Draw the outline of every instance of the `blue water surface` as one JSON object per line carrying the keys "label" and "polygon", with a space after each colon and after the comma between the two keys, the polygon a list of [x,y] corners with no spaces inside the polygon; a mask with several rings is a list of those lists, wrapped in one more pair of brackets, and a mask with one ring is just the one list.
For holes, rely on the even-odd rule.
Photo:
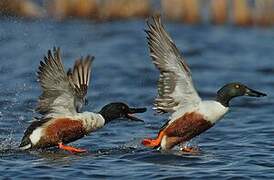
{"label": "blue water surface", "polygon": [[[190,143],[199,147],[201,151],[197,154],[187,154],[179,152],[177,148],[170,152],[162,152],[143,147],[140,143],[143,137],[154,137],[168,115],[156,115],[152,108],[153,100],[157,93],[158,72],[153,65],[149,56],[144,32],[145,24],[144,20],[105,22],[96,22],[73,20],[59,22],[48,20],[26,20],[10,18],[0,19],[0,179],[27,179],[31,178],[52,179],[100,178],[107,179],[274,179],[274,125],[273,121],[274,87],[274,29],[247,28],[201,25],[189,26],[178,23],[166,23],[167,28],[178,46],[182,51],[192,71],[194,83],[200,94],[205,99],[214,99],[216,91],[226,83],[233,81],[240,81],[255,89],[266,92],[268,96],[260,99],[243,97],[233,100],[230,111],[218,124]],[[135,123],[121,120],[112,122],[102,129],[71,144],[75,146],[88,149],[88,153],[74,155],[57,149],[52,149],[41,151],[21,151],[17,149],[24,131],[30,124],[38,96],[41,92],[36,77],[37,68],[45,53],[54,46],[58,46],[62,48],[63,61],[66,68],[71,67],[76,58],[90,54],[96,57],[92,67],[92,78],[88,96],[89,103],[84,110],[99,111],[101,107],[110,102],[117,101],[126,102],[132,106],[144,106],[148,108],[147,112],[139,115],[146,123]]]}

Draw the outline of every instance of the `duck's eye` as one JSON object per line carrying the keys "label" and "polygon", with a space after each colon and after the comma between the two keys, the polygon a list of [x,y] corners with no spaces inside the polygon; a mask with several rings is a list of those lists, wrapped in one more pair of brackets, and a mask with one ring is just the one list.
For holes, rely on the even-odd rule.
{"label": "duck's eye", "polygon": [[238,89],[241,87],[239,85],[235,85],[235,88]]}

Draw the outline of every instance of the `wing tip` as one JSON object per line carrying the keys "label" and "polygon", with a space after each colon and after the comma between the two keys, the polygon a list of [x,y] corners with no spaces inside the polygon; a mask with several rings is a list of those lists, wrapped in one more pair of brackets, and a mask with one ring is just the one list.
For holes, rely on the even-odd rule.
{"label": "wing tip", "polygon": [[91,55],[88,55],[84,57],[82,56],[76,60],[73,68],[71,78],[72,76],[72,83],[74,84],[77,94],[82,98],[84,98],[87,93],[87,92],[89,85],[91,70],[91,65],[95,57]]}

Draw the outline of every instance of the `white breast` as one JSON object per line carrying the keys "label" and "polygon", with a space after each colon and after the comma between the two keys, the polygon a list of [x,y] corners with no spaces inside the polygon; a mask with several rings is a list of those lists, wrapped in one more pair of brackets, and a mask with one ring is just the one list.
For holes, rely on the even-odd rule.
{"label": "white breast", "polygon": [[210,123],[215,123],[219,120],[228,112],[229,108],[224,106],[220,103],[216,101],[202,101],[200,104],[198,109],[196,110],[203,115],[206,120],[212,122]]}
{"label": "white breast", "polygon": [[79,113],[73,118],[77,119],[81,119],[83,123],[83,125],[88,133],[93,132],[91,131],[96,131],[96,130],[101,128],[105,125],[105,121],[103,117],[102,116],[102,115],[96,113],[88,112],[82,112],[84,113]]}

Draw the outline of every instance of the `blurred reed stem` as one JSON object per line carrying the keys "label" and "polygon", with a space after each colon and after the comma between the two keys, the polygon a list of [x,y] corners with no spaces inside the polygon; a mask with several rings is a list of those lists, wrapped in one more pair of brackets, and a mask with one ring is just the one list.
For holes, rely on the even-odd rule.
{"label": "blurred reed stem", "polygon": [[[0,13],[3,15],[7,15],[28,17],[32,17],[36,18],[49,16],[60,20],[72,17],[99,20],[127,19],[132,18],[146,18],[150,15],[157,13],[162,13],[165,18],[169,20],[182,22],[190,24],[196,24],[206,22],[220,25],[232,22],[233,25],[246,26],[256,25],[263,26],[269,26],[274,24],[274,0],[163,0],[159,1],[151,0],[38,0],[0,0]],[[155,6],[156,2],[160,4],[160,6]]]}
{"label": "blurred reed stem", "polygon": [[211,10],[210,8],[211,16],[211,20],[213,24],[225,24],[227,22],[228,18],[228,4],[227,0],[211,0],[210,4]]}
{"label": "blurred reed stem", "polygon": [[248,1],[246,0],[233,0],[232,4],[233,18],[233,22],[235,25],[244,26],[251,25],[253,23],[251,10],[248,4]]}

